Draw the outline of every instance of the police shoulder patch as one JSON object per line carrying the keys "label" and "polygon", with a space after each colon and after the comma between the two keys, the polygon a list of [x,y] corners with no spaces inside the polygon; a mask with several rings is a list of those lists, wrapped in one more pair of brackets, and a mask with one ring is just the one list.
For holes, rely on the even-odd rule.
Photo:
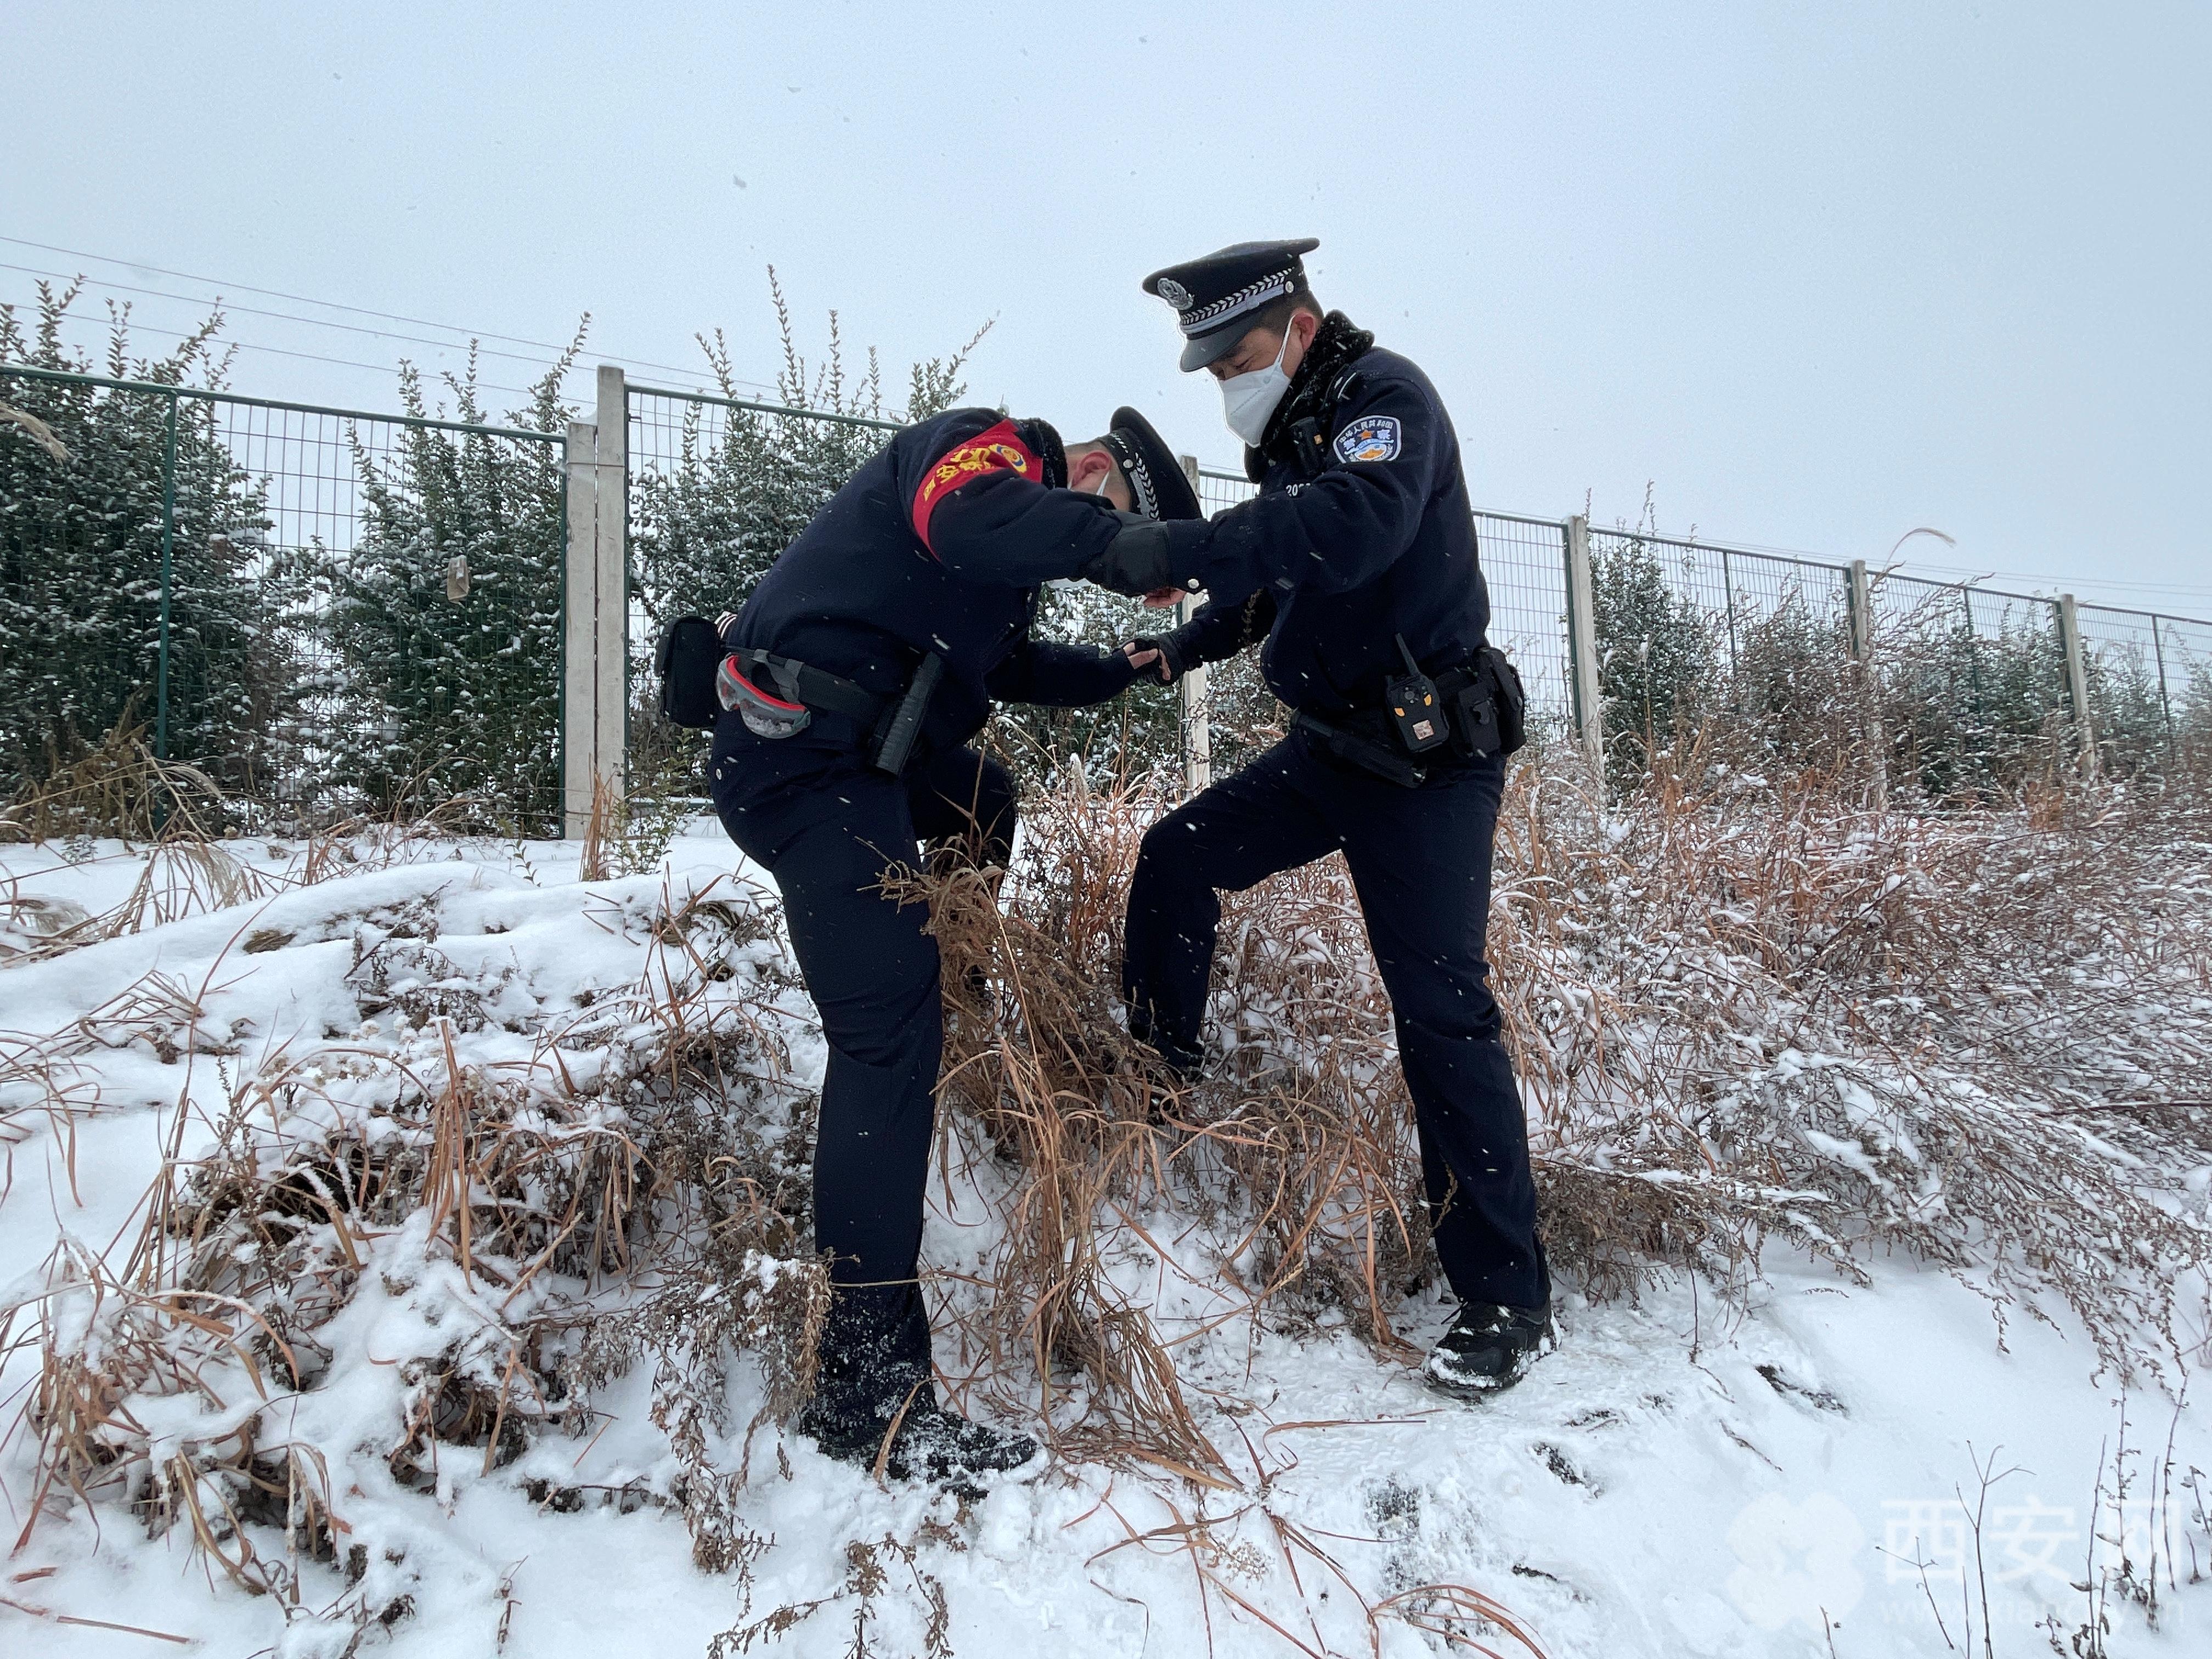
{"label": "police shoulder patch", "polygon": [[1355,420],[1337,435],[1333,447],[1339,459],[1346,463],[1378,463],[1395,459],[1401,451],[1401,426],[1398,417],[1389,416],[1370,416]]}

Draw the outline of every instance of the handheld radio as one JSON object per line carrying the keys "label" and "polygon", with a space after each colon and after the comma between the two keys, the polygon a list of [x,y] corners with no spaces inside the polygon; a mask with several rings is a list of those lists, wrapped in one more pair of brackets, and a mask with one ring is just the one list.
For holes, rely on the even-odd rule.
{"label": "handheld radio", "polygon": [[1450,727],[1433,681],[1424,674],[1401,634],[1395,637],[1407,672],[1386,681],[1386,698],[1401,744],[1409,752],[1420,753],[1449,741]]}

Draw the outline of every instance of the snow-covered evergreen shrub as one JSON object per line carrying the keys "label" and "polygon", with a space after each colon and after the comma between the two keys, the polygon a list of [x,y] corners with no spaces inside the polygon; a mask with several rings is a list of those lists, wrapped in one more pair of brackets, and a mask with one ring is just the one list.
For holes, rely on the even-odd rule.
{"label": "snow-covered evergreen shrub", "polygon": [[1652,748],[1663,746],[1680,725],[1694,723],[1705,710],[1717,676],[1715,644],[1709,620],[1693,600],[1679,592],[1649,543],[1631,535],[1592,550],[1593,605],[1609,775],[1618,785],[1630,785],[1648,769]]}
{"label": "snow-covered evergreen shrub", "polygon": [[1801,589],[1792,585],[1771,611],[1737,623],[1726,689],[1731,711],[1760,726],[1763,739],[1780,753],[1805,753],[1815,734],[1824,735],[1831,706],[1844,694],[1852,657],[1848,618],[1839,606],[1826,615],[1817,611]]}
{"label": "snow-covered evergreen shrub", "polygon": [[[130,713],[151,726],[155,713],[160,637],[167,397],[0,374],[0,391],[11,405],[44,423],[67,454],[58,458],[22,425],[0,422],[0,788],[12,796],[85,752]],[[177,398],[174,514],[171,548],[168,753],[197,764],[227,790],[247,789],[265,765],[266,735],[286,699],[289,677],[278,623],[283,596],[255,551],[269,524],[259,485],[235,464],[216,432],[215,407],[203,398]],[[33,319],[0,303],[0,361],[161,385],[219,386],[228,361],[212,345],[222,319],[218,313],[160,359],[131,356],[127,307],[112,309],[106,358],[99,364],[63,344],[61,328],[80,289],[40,284]]]}
{"label": "snow-covered evergreen shrub", "polygon": [[2170,694],[2176,750],[2185,764],[2202,773],[2212,770],[2212,662],[2199,661],[2187,667],[2183,677],[2184,684],[2178,694]]}
{"label": "snow-covered evergreen shrub", "polygon": [[[343,556],[312,549],[305,559],[327,597],[326,635],[340,664],[326,716],[331,781],[388,810],[410,801],[475,798],[483,826],[545,828],[558,808],[561,767],[561,637],[565,524],[562,446],[403,425],[387,453],[352,438],[363,511],[356,547]],[[561,434],[574,411],[560,397],[560,381],[581,348],[581,333],[532,391],[530,404],[495,422],[480,403],[473,355],[465,376],[446,376],[457,420]],[[420,373],[403,364],[399,390],[407,415],[431,417]],[[466,581],[448,581],[459,559]]]}
{"label": "snow-covered evergreen shrub", "polygon": [[2140,649],[2085,649],[2084,664],[2091,713],[2102,764],[2120,772],[2164,772],[2174,757],[2167,725],[2167,700],[2162,694],[2158,666]]}
{"label": "snow-covered evergreen shrub", "polygon": [[2056,620],[2005,618],[1994,636],[1971,629],[1959,611],[1957,592],[1947,588],[1902,622],[1887,624],[1877,634],[1875,659],[1893,777],[1908,782],[1929,801],[1999,798],[2024,779],[2061,763],[2061,735],[2070,713]]}

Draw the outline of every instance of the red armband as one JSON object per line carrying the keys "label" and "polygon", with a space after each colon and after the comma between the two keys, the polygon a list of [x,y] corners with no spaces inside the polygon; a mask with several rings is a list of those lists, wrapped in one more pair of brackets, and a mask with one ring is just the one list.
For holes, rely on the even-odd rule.
{"label": "red armband", "polygon": [[914,495],[909,514],[915,533],[933,554],[929,532],[930,518],[939,502],[966,484],[998,471],[1008,471],[1041,484],[1044,477],[1040,460],[1018,434],[1013,422],[1008,418],[951,447],[929,470]]}

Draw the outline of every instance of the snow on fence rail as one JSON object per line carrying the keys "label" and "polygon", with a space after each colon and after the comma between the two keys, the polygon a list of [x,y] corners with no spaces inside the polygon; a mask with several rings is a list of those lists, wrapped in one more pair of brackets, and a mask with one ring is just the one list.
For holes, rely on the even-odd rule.
{"label": "snow on fence rail", "polygon": [[[271,822],[399,805],[411,797],[466,798],[483,826],[582,832],[596,788],[663,786],[689,759],[651,714],[650,641],[668,617],[750,583],[896,423],[876,412],[796,408],[637,385],[603,366],[592,422],[550,405],[535,412],[547,430],[331,408],[2,364],[0,394],[82,452],[59,461],[11,426],[0,440],[10,659],[0,690],[17,715],[1,762],[14,787],[35,775],[50,744],[98,737],[131,708],[146,717],[158,754],[193,763]],[[1476,517],[1497,640],[1519,664],[1539,731],[1608,768],[1655,729],[1717,712],[1765,714],[1853,659],[1878,687],[1883,762],[1938,794],[2008,779],[2030,754],[2125,770],[2158,769],[2212,737],[2212,622],[2014,593],[1585,522],[1483,510]],[[1186,783],[1206,777],[1203,695],[1184,701]],[[1200,500],[1215,511],[1255,493],[1239,474],[1198,468]]]}

